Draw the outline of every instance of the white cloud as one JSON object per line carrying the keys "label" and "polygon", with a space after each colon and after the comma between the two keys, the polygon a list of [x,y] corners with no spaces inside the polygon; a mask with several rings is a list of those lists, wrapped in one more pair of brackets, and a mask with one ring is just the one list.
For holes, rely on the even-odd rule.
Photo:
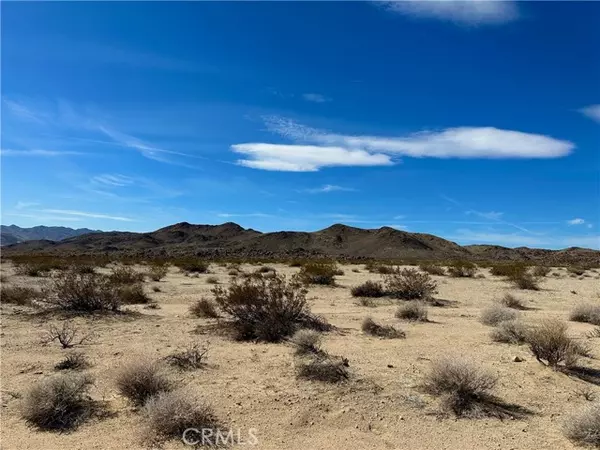
{"label": "white cloud", "polygon": [[575,219],[568,220],[567,223],[569,225],[582,225],[586,223],[584,219],[580,218],[573,218]]}
{"label": "white cloud", "polygon": [[589,118],[597,122],[600,122],[600,104],[595,104],[597,105],[591,105],[583,108],[578,111],[580,112]]}
{"label": "white cloud", "polygon": [[355,189],[351,188],[343,187],[341,186],[327,184],[317,188],[313,188],[305,189],[304,192],[313,193],[313,194],[320,193],[327,193],[337,191],[355,191]]}
{"label": "white cloud", "polygon": [[473,214],[490,220],[500,220],[504,213],[502,212],[497,212],[493,211],[487,212],[483,212],[471,210],[467,211],[466,212],[467,215]]}
{"label": "white cloud", "polygon": [[357,136],[337,134],[304,126],[289,119],[273,116],[264,117],[268,130],[292,140],[329,146],[333,145],[346,148],[400,155],[419,158],[427,157],[438,158],[488,158],[492,159],[515,158],[555,158],[568,155],[576,147],[573,143],[553,138],[549,136],[510,130],[504,130],[491,127],[464,127],[450,128],[440,131],[426,131],[400,136]]}
{"label": "white cloud", "polygon": [[31,207],[39,205],[39,203],[35,202],[30,202],[18,201],[16,205],[15,204],[15,209],[20,210],[27,209]]}
{"label": "white cloud", "polygon": [[115,187],[122,187],[132,185],[135,181],[131,178],[123,175],[117,174],[105,174],[92,177],[91,181],[96,184],[100,184]]}
{"label": "white cloud", "polygon": [[247,159],[243,159],[236,161],[240,165],[257,169],[276,171],[307,172],[316,171],[323,167],[346,166],[384,166],[394,164],[388,155],[368,152],[364,150],[353,150],[340,147],[325,147],[305,145],[286,145],[263,143],[246,143],[230,146],[234,152],[245,155]]}
{"label": "white cloud", "polygon": [[35,219],[41,223],[47,223],[51,221],[70,222],[80,222],[84,219],[78,217],[64,216],[57,216],[38,214],[32,213],[28,214],[20,213],[3,213],[3,215],[14,217],[18,217]]}
{"label": "white cloud", "polygon": [[61,214],[71,216],[93,218],[130,222],[134,220],[126,217],[115,216],[103,214],[86,212],[82,211],[69,210],[55,209],[43,209],[42,212],[54,214]]}
{"label": "white cloud", "polygon": [[58,151],[37,149],[29,150],[0,149],[0,155],[2,156],[41,157],[58,157],[70,155],[83,155],[84,153],[73,151]]}
{"label": "white cloud", "polygon": [[19,118],[39,124],[44,124],[45,120],[38,114],[23,104],[16,101],[9,100],[7,99],[3,99],[4,104],[6,105],[10,113]]}
{"label": "white cloud", "polygon": [[306,93],[302,95],[302,96],[304,100],[311,102],[319,103],[323,103],[331,101],[331,99],[321,94],[315,93]]}
{"label": "white cloud", "polygon": [[519,15],[517,6],[513,1],[468,0],[470,1],[457,0],[425,1],[421,0],[405,0],[401,1],[392,1],[378,2],[378,4],[388,10],[401,14],[420,18],[444,20],[467,25],[489,25],[506,23],[517,19]]}

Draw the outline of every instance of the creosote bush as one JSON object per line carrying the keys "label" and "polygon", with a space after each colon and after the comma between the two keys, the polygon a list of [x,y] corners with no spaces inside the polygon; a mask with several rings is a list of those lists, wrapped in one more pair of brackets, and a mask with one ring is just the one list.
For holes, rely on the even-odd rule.
{"label": "creosote bush", "polygon": [[126,304],[146,304],[151,303],[151,298],[145,294],[144,289],[142,284],[138,282],[134,284],[125,284],[118,287],[118,292],[119,298],[121,303]]}
{"label": "creosote bush", "polygon": [[299,279],[306,284],[331,285],[335,285],[335,277],[339,272],[335,263],[323,261],[309,262],[303,265],[299,273]]}
{"label": "creosote bush", "polygon": [[384,274],[388,274],[392,273],[396,269],[395,268],[389,265],[381,264],[373,262],[370,262],[365,265],[365,269],[370,272],[372,273],[376,273],[384,275]]}
{"label": "creosote bush", "polygon": [[151,266],[150,270],[148,271],[148,275],[151,280],[156,282],[160,281],[167,276],[168,272],[168,266],[164,264],[156,264]]}
{"label": "creosote bush", "polygon": [[27,422],[44,430],[67,430],[75,428],[91,416],[93,409],[93,403],[88,394],[90,386],[93,382],[90,377],[73,373],[60,375],[45,379],[35,384],[27,393],[24,399],[22,415]]}
{"label": "creosote bush", "polygon": [[7,286],[3,284],[0,288],[0,302],[8,304],[12,304],[20,306],[31,306],[33,301],[41,297],[42,293],[33,288],[17,286]]}
{"label": "creosote bush", "polygon": [[424,387],[430,394],[442,397],[443,408],[448,410],[460,417],[478,417],[482,415],[481,406],[492,397],[491,392],[497,381],[496,377],[480,369],[469,362],[458,358],[445,358],[434,362],[429,373],[425,378]]}
{"label": "creosote bush", "polygon": [[477,270],[477,266],[473,263],[468,261],[454,261],[449,264],[447,269],[450,276],[455,277],[470,277],[468,278],[474,277]]}
{"label": "creosote bush", "polygon": [[539,278],[528,272],[518,273],[512,275],[508,277],[508,280],[513,283],[516,288],[527,290],[539,290],[539,283],[538,285]]}
{"label": "creosote bush", "polygon": [[321,348],[322,334],[316,331],[307,329],[300,329],[292,337],[290,341],[295,348],[295,352],[297,355],[318,354],[323,353]]}
{"label": "creosote bush", "polygon": [[60,273],[51,280],[48,289],[48,296],[43,300],[49,304],[67,311],[88,312],[118,311],[122,303],[119,290],[109,278],[105,276],[96,274],[82,274],[70,271]]}
{"label": "creosote bush", "polygon": [[207,273],[209,269],[209,265],[207,262],[199,260],[187,260],[183,261],[178,261],[173,264],[179,268],[182,272],[186,274],[197,273]]}
{"label": "creosote bush", "polygon": [[579,356],[586,351],[575,340],[568,336],[566,323],[556,319],[546,319],[529,330],[526,337],[526,341],[531,351],[539,362],[555,369],[562,365],[569,367],[575,365]]}
{"label": "creosote bush", "polygon": [[551,271],[551,268],[546,266],[537,266],[533,268],[532,273],[535,277],[544,277],[548,275]]}
{"label": "creosote bush", "polygon": [[219,313],[217,309],[217,306],[214,301],[205,298],[201,298],[190,306],[189,310],[192,315],[199,318],[219,318]]}
{"label": "creosote bush", "polygon": [[369,280],[364,283],[360,285],[356,286],[351,289],[351,295],[355,297],[370,297],[375,298],[384,296],[385,292],[381,283]]}
{"label": "creosote bush", "polygon": [[491,332],[490,335],[493,341],[512,344],[522,344],[526,342],[529,328],[522,322],[518,319],[501,321]]}
{"label": "creosote bush", "polygon": [[511,263],[499,263],[491,265],[490,273],[495,276],[514,277],[526,273],[528,269],[527,265],[521,262],[515,262]]}
{"label": "creosote bush", "polygon": [[583,303],[575,306],[575,308],[571,311],[569,319],[573,321],[588,323],[595,325],[600,325],[600,304],[587,304]]}
{"label": "creosote bush", "polygon": [[145,359],[130,361],[121,369],[116,378],[116,384],[118,392],[132,402],[135,406],[141,406],[150,398],[162,392],[172,391],[173,385],[167,375],[163,366],[158,362]]}
{"label": "creosote bush", "polygon": [[431,298],[437,291],[437,284],[428,274],[419,272],[418,270],[411,268],[403,268],[405,269],[395,268],[392,273],[384,275],[384,281],[386,292],[393,298],[408,300],[419,299],[425,300]]}
{"label": "creosote bush", "polygon": [[426,304],[423,302],[415,301],[411,301],[399,306],[395,314],[395,318],[406,320],[413,321],[428,322],[428,313]]}
{"label": "creosote bush", "polygon": [[512,309],[499,305],[492,305],[482,310],[480,317],[480,323],[491,326],[496,326],[502,322],[506,321],[515,320],[517,317],[517,313]]}
{"label": "creosote bush", "polygon": [[391,339],[398,338],[405,338],[406,336],[405,332],[397,329],[392,326],[386,326],[376,323],[371,317],[366,317],[361,324],[361,328],[364,333],[374,336]]}
{"label": "creosote bush", "polygon": [[144,274],[136,271],[131,267],[127,266],[118,266],[112,268],[112,272],[108,276],[110,281],[115,284],[133,284],[140,283],[144,281]]}
{"label": "creosote bush", "polygon": [[247,278],[240,282],[236,281],[226,288],[218,286],[213,289],[215,300],[220,309],[234,320],[232,324],[237,333],[239,339],[255,339],[272,342],[279,341],[293,334],[306,324],[305,320],[309,313],[306,300],[306,290],[296,277],[288,281],[284,276],[277,275],[271,278]]}
{"label": "creosote bush", "polygon": [[566,437],[576,443],[596,447],[600,447],[600,403],[594,403],[572,413],[566,417],[563,426],[563,430]]}
{"label": "creosote bush", "polygon": [[440,265],[427,263],[428,264],[420,264],[419,267],[420,270],[427,273],[431,275],[443,276],[447,274],[446,273],[445,269],[441,266]]}

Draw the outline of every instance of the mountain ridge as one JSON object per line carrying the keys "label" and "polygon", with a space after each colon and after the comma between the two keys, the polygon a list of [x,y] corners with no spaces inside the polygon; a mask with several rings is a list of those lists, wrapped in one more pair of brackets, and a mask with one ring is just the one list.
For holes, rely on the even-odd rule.
{"label": "mountain ridge", "polygon": [[55,226],[46,226],[42,225],[28,228],[24,228],[14,225],[0,225],[0,245],[4,246],[31,240],[44,240],[59,241],[68,238],[90,233],[98,232],[100,230],[93,230],[86,228],[74,229],[69,227]]}

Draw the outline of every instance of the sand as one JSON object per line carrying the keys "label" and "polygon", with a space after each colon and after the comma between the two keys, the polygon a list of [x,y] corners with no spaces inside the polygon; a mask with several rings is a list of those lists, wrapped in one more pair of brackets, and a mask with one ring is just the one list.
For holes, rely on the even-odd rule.
{"label": "sand", "polygon": [[[483,268],[479,271],[485,278],[461,279],[435,276],[440,288],[437,297],[454,302],[450,307],[429,308],[430,323],[409,323],[394,318],[397,303],[389,299],[375,299],[376,307],[360,306],[348,289],[367,280],[378,280],[382,276],[369,273],[360,265],[344,265],[337,287],[310,287],[308,296],[312,311],[323,316],[339,329],[325,336],[324,347],[329,353],[349,358],[352,380],[339,386],[296,379],[293,351],[291,345],[235,342],[222,335],[196,329],[215,321],[194,318],[187,312],[191,303],[203,296],[211,296],[207,278],[215,275],[224,286],[229,282],[228,269],[212,264],[210,274],[188,278],[172,267],[163,282],[145,282],[147,293],[160,305],[160,309],[146,309],[141,305],[126,308],[141,312],[140,317],[74,318],[81,331],[94,333],[92,341],[80,347],[94,365],[86,371],[96,379],[91,396],[106,403],[110,416],[91,420],[70,433],[41,432],[27,425],[20,415],[22,397],[31,385],[58,372],[53,367],[66,354],[57,343],[42,345],[40,341],[45,329],[61,322],[58,317],[33,315],[30,308],[2,304],[1,362],[2,449],[141,449],[145,433],[142,415],[115,391],[114,378],[119,366],[141,355],[160,359],[193,342],[209,343],[208,367],[196,371],[172,373],[177,382],[200,393],[212,406],[223,423],[240,430],[242,438],[253,428],[259,443],[254,446],[239,444],[238,448],[281,449],[568,449],[575,448],[560,432],[565,414],[589,403],[580,393],[588,389],[600,394],[598,386],[554,371],[538,363],[526,347],[492,342],[489,335],[492,328],[478,323],[479,311],[509,292],[521,297],[531,309],[519,313],[531,323],[550,316],[568,320],[569,311],[579,302],[599,302],[600,286],[597,273],[588,271],[589,277],[571,278],[565,269],[553,269],[560,277],[547,276],[540,291],[518,291]],[[439,400],[418,389],[433,359],[450,355],[463,356],[498,376],[495,393],[505,401],[530,409],[532,414],[523,420],[467,419],[440,416]],[[406,339],[386,340],[364,335],[359,327],[366,316],[406,331]],[[599,357],[599,340],[584,337],[594,326],[568,321],[570,334],[584,340]],[[10,264],[1,268],[11,285],[36,286],[45,279],[16,276]],[[166,442],[164,449],[190,448],[179,441]],[[290,275],[299,270],[275,263],[277,271]],[[584,358],[583,365],[600,370],[600,361]],[[244,271],[256,270],[255,266],[243,265]],[[151,291],[157,285],[162,292]]]}

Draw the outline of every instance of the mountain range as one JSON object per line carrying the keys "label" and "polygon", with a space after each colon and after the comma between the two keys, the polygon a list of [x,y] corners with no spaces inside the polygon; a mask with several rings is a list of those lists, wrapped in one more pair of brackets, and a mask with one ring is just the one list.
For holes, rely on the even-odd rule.
{"label": "mountain range", "polygon": [[66,227],[58,227],[38,226],[30,228],[24,228],[14,225],[0,225],[0,245],[4,246],[32,240],[42,240],[59,241],[68,238],[90,233],[96,233],[100,230],[93,230],[85,228],[78,229],[74,229]]}
{"label": "mountain range", "polygon": [[4,254],[38,253],[64,255],[94,254],[156,258],[163,257],[248,258],[331,257],[350,260],[373,259],[404,259],[437,260],[461,259],[472,260],[520,260],[559,265],[582,263],[600,265],[600,251],[574,247],[561,250],[531,249],[526,247],[510,248],[493,245],[476,245],[462,246],[434,235],[408,232],[386,227],[375,229],[364,229],[336,224],[322,230],[313,232],[284,231],[264,233],[229,222],[219,225],[198,225],[182,222],[147,233],[121,232],[94,232],[90,230],[70,230],[81,235],[58,240],[46,238],[7,245],[3,249]]}

